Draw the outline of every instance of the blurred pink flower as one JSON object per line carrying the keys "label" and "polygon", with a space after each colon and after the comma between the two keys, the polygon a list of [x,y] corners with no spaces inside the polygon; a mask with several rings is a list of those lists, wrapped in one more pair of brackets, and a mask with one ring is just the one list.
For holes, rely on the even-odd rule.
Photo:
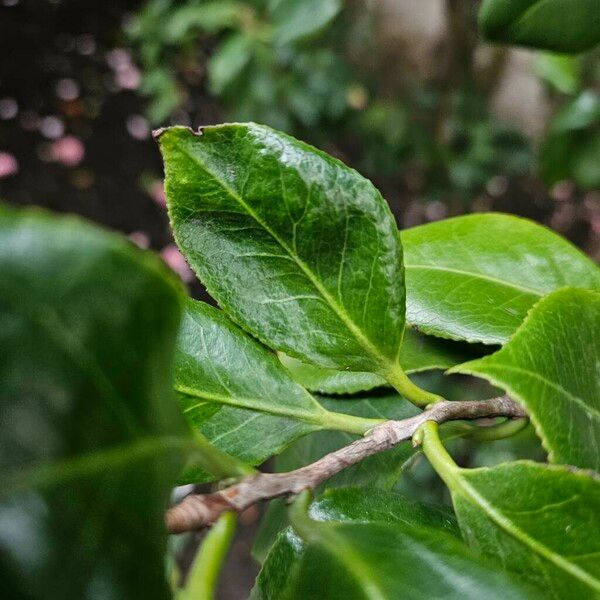
{"label": "blurred pink flower", "polygon": [[176,245],[170,244],[161,250],[161,255],[166,264],[175,272],[179,275],[184,282],[188,283],[194,280],[194,274],[184,258],[179,251]]}
{"label": "blurred pink flower", "polygon": [[165,207],[166,205],[166,197],[162,180],[157,180],[152,186],[150,190],[150,194],[158,206]]}
{"label": "blurred pink flower", "polygon": [[78,137],[68,135],[57,140],[52,144],[51,151],[51,155],[53,160],[67,167],[73,167],[78,165],[83,159],[85,155],[85,149],[84,145]]}
{"label": "blurred pink flower", "polygon": [[128,237],[135,244],[139,247],[143,249],[147,249],[150,245],[150,241],[149,237],[145,232],[141,231],[135,231],[130,233]]}
{"label": "blurred pink flower", "polygon": [[0,178],[8,177],[17,173],[18,171],[18,163],[15,157],[11,154],[7,152],[0,152]]}

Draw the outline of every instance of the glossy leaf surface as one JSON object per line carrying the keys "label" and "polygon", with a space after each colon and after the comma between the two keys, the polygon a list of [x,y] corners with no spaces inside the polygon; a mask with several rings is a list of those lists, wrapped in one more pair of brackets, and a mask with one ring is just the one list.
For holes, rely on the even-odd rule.
{"label": "glossy leaf surface", "polygon": [[159,258],[143,253],[125,240],[74,218],[57,218],[38,211],[16,211],[0,208],[0,541],[1,597],[14,599],[117,598],[169,599],[164,573],[165,532],[162,519],[183,455],[193,444],[172,392],[170,372],[180,314],[179,285]]}
{"label": "glossy leaf surface", "polygon": [[401,250],[395,223],[387,204],[370,182],[328,155],[267,127],[253,124],[235,124],[203,128],[201,135],[177,126],[160,132],[159,140],[165,163],[168,207],[177,243],[207,289],[232,318],[271,347],[312,364],[384,374],[395,368],[404,325],[404,288]]}
{"label": "glossy leaf surface", "polygon": [[[281,353],[280,359],[292,375],[295,380],[309,390],[326,395],[331,394],[347,395],[388,385],[385,379],[373,373],[334,370],[307,364]],[[478,354],[471,347],[429,336],[425,336],[411,329],[406,328],[400,352],[400,363],[404,371],[409,374],[433,369],[446,369],[466,360],[469,355]]]}
{"label": "glossy leaf surface", "polygon": [[580,52],[591,49],[600,42],[600,2],[596,0],[484,0],[479,13],[479,26],[484,36],[490,41],[527,46],[561,52]]}
{"label": "glossy leaf surface", "polygon": [[453,371],[485,377],[493,384],[502,388],[525,406],[552,461],[600,471],[600,293],[585,290],[563,289],[551,294],[536,304],[521,327],[507,345],[497,352],[487,357],[458,366]]}
{"label": "glossy leaf surface", "polygon": [[407,298],[407,321],[425,333],[461,340],[491,344],[504,344],[522,322],[530,308],[543,296],[561,287],[572,286],[600,290],[600,270],[590,259],[564,239],[547,229],[527,220],[503,214],[480,214],[454,218],[406,230],[401,233],[405,255]]}
{"label": "glossy leaf surface", "polygon": [[461,485],[453,491],[454,506],[462,529],[468,541],[479,550],[500,560],[505,567],[519,573],[542,589],[550,590],[555,598],[589,597],[600,592],[600,564],[597,559],[600,547],[597,533],[600,529],[600,482],[584,473],[576,473],[561,467],[521,462],[485,469],[464,470],[460,472]]}
{"label": "glossy leaf surface", "polygon": [[[280,452],[295,439],[309,432],[321,429],[344,427],[344,417],[330,414],[303,388],[295,382],[274,354],[238,327],[223,312],[203,303],[188,299],[179,338],[175,363],[175,388],[180,396],[184,413],[189,423],[218,448],[247,463],[255,465]],[[184,480],[196,482],[211,479],[207,473],[198,469],[186,472]],[[347,420],[349,429],[364,431],[368,426],[362,426],[360,420],[348,416]]]}
{"label": "glossy leaf surface", "polygon": [[536,598],[532,592],[523,588],[512,578],[494,569],[492,565],[471,552],[460,540],[442,530],[430,528],[421,524],[417,527],[405,524],[361,523],[314,523],[309,532],[308,543],[299,549],[297,539],[285,532],[270,553],[251,596],[255,600],[266,600],[304,598],[380,600],[407,598],[480,598],[485,597],[520,598]]}
{"label": "glossy leaf surface", "polygon": [[597,473],[568,467],[523,461],[507,463],[489,468],[463,469],[457,466],[440,442],[435,424],[429,423],[421,429],[425,455],[450,489],[459,524],[466,539],[480,551],[496,558],[505,568],[519,573],[538,589],[545,590],[554,598],[596,597],[600,592],[600,564],[597,559],[600,549],[600,541],[597,534],[600,528],[600,477]]}

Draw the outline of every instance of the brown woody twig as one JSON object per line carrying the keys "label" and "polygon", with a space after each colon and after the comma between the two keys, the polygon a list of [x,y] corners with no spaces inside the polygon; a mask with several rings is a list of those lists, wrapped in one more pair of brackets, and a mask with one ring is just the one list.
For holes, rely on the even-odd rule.
{"label": "brown woody twig", "polygon": [[195,530],[213,524],[223,512],[230,511],[240,512],[258,502],[282,496],[297,494],[306,489],[312,489],[344,469],[372,455],[389,449],[403,441],[411,439],[420,426],[427,421],[434,421],[439,424],[454,420],[469,420],[487,417],[521,418],[527,415],[517,403],[504,396],[482,401],[440,402],[435,404],[428,410],[413,417],[399,421],[390,420],[379,425],[351,444],[329,454],[311,464],[287,473],[259,473],[251,475],[224,489],[210,494],[190,494],[166,512],[166,523],[169,533],[179,533]]}

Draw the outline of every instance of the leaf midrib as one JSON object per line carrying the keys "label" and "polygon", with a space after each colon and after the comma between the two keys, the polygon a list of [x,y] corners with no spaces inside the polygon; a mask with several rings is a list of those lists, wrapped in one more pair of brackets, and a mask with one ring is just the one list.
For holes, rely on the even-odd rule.
{"label": "leaf midrib", "polygon": [[544,291],[537,290],[491,276],[480,273],[450,267],[435,265],[411,264],[405,262],[405,269],[407,270],[414,269],[429,270],[452,273],[483,280],[491,282],[500,286],[511,288],[519,291],[523,293],[534,295],[541,298],[544,294]]}
{"label": "leaf midrib", "polygon": [[343,307],[338,304],[320,282],[315,274],[301,258],[291,250],[288,246],[252,209],[244,200],[221,179],[212,172],[208,168],[196,155],[192,153],[183,145],[179,144],[180,150],[211,178],[236,202],[247,212],[249,216],[273,238],[298,266],[330,307],[359,343],[374,359],[382,365],[388,365],[391,361],[381,354],[368,338],[350,317]]}
{"label": "leaf midrib", "polygon": [[[251,410],[277,416],[289,417],[304,421],[318,425],[322,425],[324,417],[329,412],[316,402],[314,402],[315,412],[310,413],[302,410],[295,410],[291,407],[266,405],[256,398],[236,397],[229,396],[201,391],[196,389],[179,384],[175,384],[174,388],[177,392],[209,402],[227,405],[237,408]],[[184,413],[199,407],[199,404],[185,408]]]}
{"label": "leaf midrib", "polygon": [[593,589],[600,591],[600,581],[576,565],[567,560],[564,556],[559,555],[540,542],[532,538],[503,513],[498,510],[479,493],[462,475],[462,469],[456,467],[453,479],[455,486],[454,493],[459,493],[468,501],[480,507],[489,518],[512,537],[518,540],[532,550]]}

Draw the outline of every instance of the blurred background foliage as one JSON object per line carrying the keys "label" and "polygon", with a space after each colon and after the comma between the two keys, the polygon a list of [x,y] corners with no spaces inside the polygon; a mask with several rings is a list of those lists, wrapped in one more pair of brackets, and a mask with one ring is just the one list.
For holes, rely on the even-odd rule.
{"label": "blurred background foliage", "polygon": [[[266,123],[308,141],[352,165],[374,181],[389,202],[401,228],[468,212],[498,210],[530,217],[555,229],[600,260],[600,54],[598,49],[576,57],[484,44],[476,31],[477,0],[116,0],[100,4],[77,0],[0,0],[0,200],[22,205],[39,204],[61,212],[76,212],[127,234],[138,245],[159,250],[167,263],[201,296],[202,291],[172,241],[166,216],[160,157],[151,136],[152,128],[177,123],[195,127],[230,120],[251,120]],[[513,439],[479,448],[470,440],[456,441],[454,449],[462,464],[476,466],[524,456],[538,457],[543,453],[530,429]],[[239,537],[229,559],[237,577],[222,580],[221,597],[239,598],[239,590],[248,588],[256,567],[248,559],[252,530]],[[443,501],[443,489],[424,462],[420,461],[402,478],[401,489],[426,500]],[[421,384],[451,397],[465,398],[465,383],[430,373]],[[242,517],[242,522],[255,523],[259,513],[255,507]],[[477,398],[494,392],[472,386],[466,392]],[[196,538],[177,542],[195,548]]]}
{"label": "blurred background foliage", "polygon": [[598,258],[600,222],[600,63],[598,50],[575,57],[483,44],[476,30],[477,0],[217,0],[116,0],[105,6],[73,0],[0,0],[0,197],[19,204],[41,203],[58,210],[74,211],[133,235],[138,243],[164,250],[164,257],[188,279],[190,275],[171,242],[165,218],[160,163],[151,138],[151,128],[176,123],[196,126],[228,120],[253,120],[269,124],[308,141],[343,159],[374,180],[390,203],[402,227],[472,211],[499,210],[524,215],[548,224]]}

